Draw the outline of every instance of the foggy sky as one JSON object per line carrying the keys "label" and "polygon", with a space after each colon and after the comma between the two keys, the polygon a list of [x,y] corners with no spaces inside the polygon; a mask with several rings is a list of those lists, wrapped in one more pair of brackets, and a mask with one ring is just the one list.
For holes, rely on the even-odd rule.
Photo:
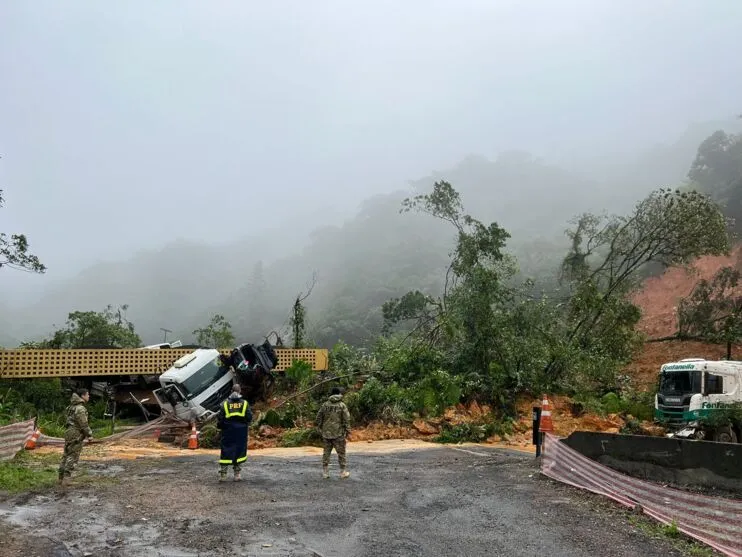
{"label": "foggy sky", "polygon": [[741,112],[742,68],[740,30],[742,4],[738,1],[540,1],[375,1],[205,2],[201,1],[31,2],[6,0],[0,4],[0,184],[7,204],[0,212],[0,232],[24,232],[49,270],[44,278],[5,270],[0,273],[0,302],[41,288],[99,259],[121,259],[144,247],[157,247],[177,238],[225,243],[306,215],[318,224],[352,214],[364,197],[405,186],[407,181],[450,166],[472,153],[494,156],[501,150],[519,148],[558,162],[641,150],[681,133],[690,122],[722,118]]}

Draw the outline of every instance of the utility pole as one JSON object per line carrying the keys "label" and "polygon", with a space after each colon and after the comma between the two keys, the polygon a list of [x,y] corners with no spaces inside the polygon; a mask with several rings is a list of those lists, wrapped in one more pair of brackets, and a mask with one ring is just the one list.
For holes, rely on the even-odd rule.
{"label": "utility pole", "polygon": [[164,338],[163,342],[167,342],[167,335],[170,331],[171,332],[173,331],[165,328],[160,328],[161,331],[164,331]]}

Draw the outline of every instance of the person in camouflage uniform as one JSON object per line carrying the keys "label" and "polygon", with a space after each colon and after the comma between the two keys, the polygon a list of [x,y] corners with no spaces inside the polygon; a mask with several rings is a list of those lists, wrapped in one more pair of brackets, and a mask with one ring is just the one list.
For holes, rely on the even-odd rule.
{"label": "person in camouflage uniform", "polygon": [[346,468],[347,463],[346,452],[346,438],[350,431],[350,416],[347,406],[342,400],[342,395],[338,387],[334,387],[328,400],[321,407],[316,417],[315,424],[324,439],[324,449],[322,461],[323,467],[323,475],[325,479],[329,478],[329,464],[332,448],[336,450],[341,471],[340,478],[346,478],[350,475]]}
{"label": "person in camouflage uniform", "polygon": [[87,389],[77,389],[71,396],[70,406],[67,408],[67,412],[64,453],[59,468],[59,482],[64,488],[68,485],[71,474],[78,462],[83,447],[83,443],[86,438],[92,438],[93,433],[88,422],[88,414],[85,404],[89,399],[89,393]]}

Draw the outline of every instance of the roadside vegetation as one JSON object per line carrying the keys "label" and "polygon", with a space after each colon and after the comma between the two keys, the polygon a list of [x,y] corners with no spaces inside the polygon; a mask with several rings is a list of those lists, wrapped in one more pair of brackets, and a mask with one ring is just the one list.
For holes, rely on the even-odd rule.
{"label": "roadside vegetation", "polygon": [[635,528],[648,536],[658,539],[670,540],[674,548],[686,555],[694,557],[714,557],[719,556],[722,554],[709,547],[687,536],[680,531],[674,522],[669,525],[662,524],[646,516],[630,515],[628,519],[629,523]]}

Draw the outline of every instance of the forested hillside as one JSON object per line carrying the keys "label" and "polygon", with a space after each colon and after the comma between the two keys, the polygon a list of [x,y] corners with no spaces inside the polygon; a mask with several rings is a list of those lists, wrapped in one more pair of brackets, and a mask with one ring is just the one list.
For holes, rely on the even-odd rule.
{"label": "forested hillside", "polygon": [[[380,332],[382,324],[381,306],[385,301],[414,287],[428,293],[440,292],[455,234],[441,223],[424,215],[399,214],[401,201],[410,194],[429,191],[435,181],[443,179],[453,184],[472,215],[484,222],[495,221],[511,234],[504,249],[517,257],[519,272],[512,280],[532,277],[535,291],[554,289],[558,268],[569,244],[564,232],[572,218],[583,212],[626,212],[650,190],[663,185],[678,185],[678,178],[687,174],[693,158],[687,154],[693,140],[697,148],[713,124],[693,126],[683,137],[619,165],[589,164],[573,172],[545,163],[524,152],[505,152],[493,160],[473,155],[452,168],[414,181],[407,189],[366,199],[355,216],[336,226],[324,226],[315,219],[297,222],[279,236],[265,234],[218,247],[177,240],[161,249],[144,250],[125,261],[102,263],[82,271],[76,279],[50,289],[37,304],[19,310],[4,308],[0,315],[1,344],[14,345],[23,340],[42,337],[63,324],[68,313],[75,310],[102,310],[107,304],[129,304],[128,316],[146,343],[162,340],[161,326],[174,330],[170,337],[193,340],[192,330],[204,324],[215,312],[226,316],[239,340],[258,340],[272,330],[287,331],[288,315],[295,296],[315,284],[307,301],[310,339],[321,346],[331,346],[340,339],[352,344],[366,344]],[[712,177],[699,187],[709,187]]]}
{"label": "forested hillside", "polygon": [[[268,248],[261,242],[214,248],[180,242],[160,251],[142,252],[128,262],[103,264],[85,271],[76,282],[50,293],[34,310],[58,326],[35,332],[43,347],[132,347],[158,340],[160,327],[177,320],[173,336],[211,346],[229,346],[242,341],[257,341],[274,329],[287,341],[300,313],[290,313],[298,295],[309,318],[298,327],[308,343],[332,348],[330,370],[349,392],[346,398],[355,423],[405,424],[438,418],[460,403],[488,409],[473,422],[440,424],[440,440],[481,440],[499,431],[512,434],[519,404],[545,391],[600,413],[620,413],[627,429],[651,415],[652,386],[659,361],[693,355],[719,356],[720,345],[730,351],[742,341],[742,274],[735,256],[733,233],[742,214],[742,136],[719,131],[702,140],[687,167],[687,180],[673,188],[655,187],[608,215],[600,203],[616,192],[520,153],[508,153],[493,161],[471,156],[456,167],[414,182],[410,189],[366,199],[356,216],[339,225],[316,228],[302,245]],[[275,415],[275,423],[300,428],[296,436],[312,435],[303,416],[313,415],[324,394],[319,388]],[[305,391],[315,380],[314,374],[297,363],[280,379],[283,392]],[[31,341],[16,321],[8,328],[16,336]],[[670,280],[681,273],[690,278],[675,289]],[[694,265],[703,272],[695,276],[684,269]]]}

